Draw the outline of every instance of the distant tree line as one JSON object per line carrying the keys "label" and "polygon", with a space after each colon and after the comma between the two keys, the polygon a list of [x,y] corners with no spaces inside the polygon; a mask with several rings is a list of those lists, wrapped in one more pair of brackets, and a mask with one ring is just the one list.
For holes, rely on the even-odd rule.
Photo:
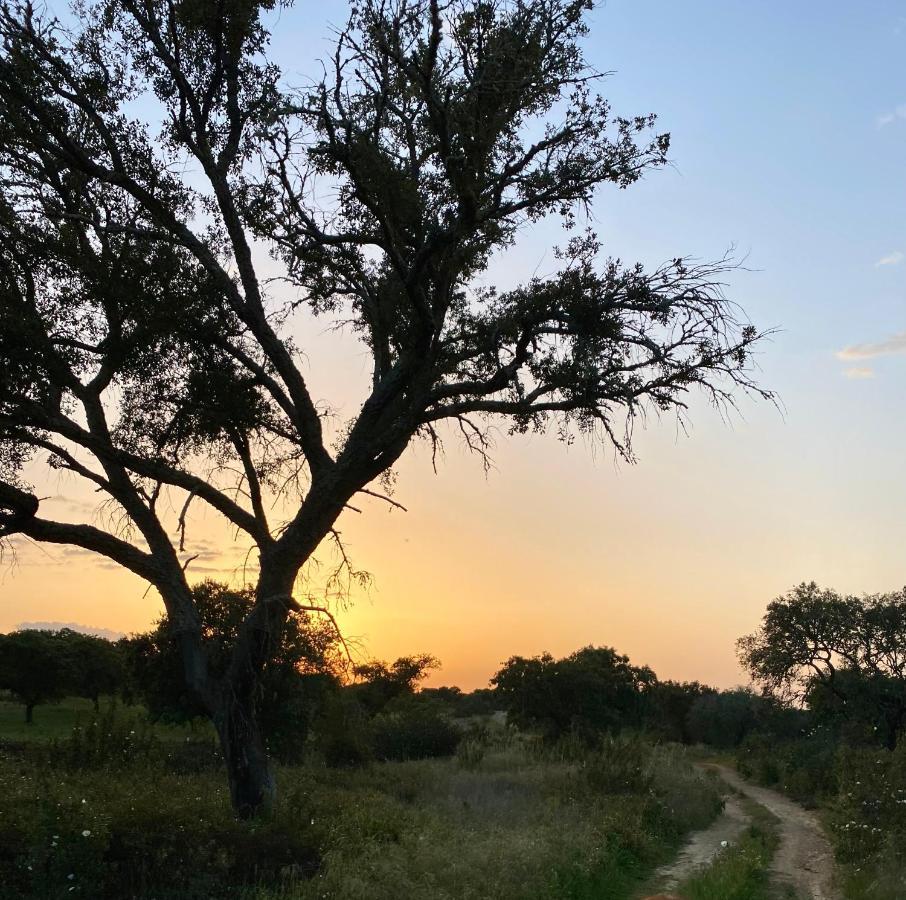
{"label": "distant tree line", "polygon": [[124,683],[125,672],[123,656],[119,647],[105,639],[67,629],[51,631],[23,629],[0,637],[0,688],[25,707],[26,722],[32,723],[35,706],[71,696],[91,699],[97,711],[100,696],[120,690]]}
{"label": "distant tree line", "polygon": [[786,709],[780,702],[743,687],[724,691],[696,682],[660,681],[648,666],[636,666],[612,648],[587,646],[559,660],[547,653],[530,658],[512,656],[492,679],[501,704],[514,724],[540,732],[546,738],[553,741],[569,733],[593,742],[601,736],[629,729],[645,733],[657,740],[684,743],[705,743],[724,748],[737,747],[754,729],[795,729],[796,712]]}
{"label": "distant tree line", "polygon": [[[794,740],[817,730],[841,743],[895,747],[906,723],[906,592],[854,598],[804,583],[769,605],[760,631],[739,641],[740,658],[758,687],[721,690],[696,682],[661,681],[649,667],[636,665],[613,648],[588,646],[559,659],[546,652],[533,657],[514,656],[504,662],[487,689],[466,692],[454,687],[423,688],[422,682],[440,663],[428,654],[352,664],[334,624],[304,612],[292,613],[263,676],[255,703],[271,754],[288,761],[299,757],[314,740],[330,764],[354,764],[373,759],[400,759],[452,753],[468,719],[505,711],[508,724],[554,741],[568,734],[590,741],[628,728],[658,740],[733,749],[752,741]],[[96,707],[103,694],[142,704],[153,721],[191,722],[206,715],[178,672],[179,652],[165,616],[150,631],[113,642],[65,629],[57,631],[22,630],[0,637],[0,688],[24,706],[28,723],[36,706],[72,695],[90,699]],[[203,623],[203,643],[209,669],[217,674],[231,664],[230,649],[254,600],[254,592],[207,581],[192,589]]]}
{"label": "distant tree line", "polygon": [[[465,693],[454,687],[421,688],[421,683],[440,662],[428,654],[405,656],[391,663],[375,660],[353,664],[334,624],[304,612],[291,613],[259,686],[255,709],[272,754],[286,761],[297,759],[315,739],[330,764],[354,764],[374,759],[401,759],[453,753],[462,731],[451,719],[493,711],[493,691]],[[26,722],[32,723],[36,706],[70,697],[90,698],[97,710],[101,695],[144,706],[152,722],[191,723],[206,716],[179,671],[179,650],[166,615],[149,631],[112,642],[66,629],[55,631],[24,629],[0,636],[0,689],[25,707]],[[209,670],[222,673],[230,663],[229,649],[254,601],[254,591],[206,581],[193,587],[193,597],[203,621],[203,644]]]}

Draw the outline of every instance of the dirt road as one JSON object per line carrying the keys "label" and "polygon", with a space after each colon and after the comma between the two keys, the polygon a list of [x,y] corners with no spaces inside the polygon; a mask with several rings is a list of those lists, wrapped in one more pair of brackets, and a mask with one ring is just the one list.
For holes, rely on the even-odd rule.
{"label": "dirt road", "polygon": [[720,851],[724,845],[734,843],[751,819],[735,797],[727,796],[722,814],[707,828],[694,833],[675,860],[659,869],[656,874],[656,883],[665,890],[672,890],[703,867],[708,865]]}
{"label": "dirt road", "polygon": [[714,764],[708,766],[737,791],[766,808],[780,820],[780,844],[771,867],[779,882],[792,886],[798,896],[810,900],[842,900],[842,896],[833,886],[834,865],[831,847],[816,816],[776,791],[748,783],[734,770],[726,766]]}

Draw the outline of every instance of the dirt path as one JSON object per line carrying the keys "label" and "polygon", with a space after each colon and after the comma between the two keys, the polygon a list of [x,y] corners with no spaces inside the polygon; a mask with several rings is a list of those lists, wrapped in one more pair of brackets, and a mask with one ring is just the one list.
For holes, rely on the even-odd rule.
{"label": "dirt path", "polygon": [[811,900],[842,900],[842,896],[833,886],[833,857],[830,845],[816,816],[777,792],[747,782],[734,770],[723,765],[711,764],[707,768],[717,772],[730,786],[764,807],[780,819],[780,844],[771,867],[778,880],[793,887],[799,896]]}
{"label": "dirt path", "polygon": [[701,868],[709,864],[722,848],[722,842],[732,843],[736,841],[743,830],[750,823],[750,818],[736,798],[728,795],[725,802],[723,813],[706,829],[694,833],[677,858],[672,862],[660,868],[656,874],[656,882],[665,890],[672,890],[680,883],[688,878]]}

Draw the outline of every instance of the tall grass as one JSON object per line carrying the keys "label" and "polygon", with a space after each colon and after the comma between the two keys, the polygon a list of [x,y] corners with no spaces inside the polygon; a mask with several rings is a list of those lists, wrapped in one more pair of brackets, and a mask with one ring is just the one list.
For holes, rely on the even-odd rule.
{"label": "tall grass", "polygon": [[542,749],[534,739],[502,729],[474,731],[471,748],[452,758],[379,763],[337,771],[317,762],[278,769],[280,798],[272,819],[250,828],[233,821],[223,775],[215,760],[193,769],[176,759],[171,748],[144,736],[130,757],[133,736],[109,722],[86,729],[44,754],[0,751],[0,897],[54,899],[68,897],[212,900],[223,897],[262,900],[423,900],[547,900],[622,897],[676,846],[684,831],[707,824],[721,807],[716,788],[681,755],[629,738],[606,742],[593,751]]}

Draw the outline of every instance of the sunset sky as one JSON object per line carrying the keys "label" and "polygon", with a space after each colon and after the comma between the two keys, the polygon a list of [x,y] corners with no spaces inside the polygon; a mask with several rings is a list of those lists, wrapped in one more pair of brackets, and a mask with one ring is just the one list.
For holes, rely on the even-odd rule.
{"label": "sunset sky", "polygon": [[[903,2],[743,3],[736,0],[609,0],[593,12],[587,54],[595,68],[612,73],[601,86],[617,114],[659,113],[659,128],[672,132],[671,166],[624,192],[602,191],[595,206],[595,224],[609,254],[653,266],[681,254],[715,259],[734,245],[747,269],[732,274],[728,291],[759,327],[780,329],[758,357],[762,384],[779,392],[780,409],[741,396],[738,414],[726,420],[702,401],[692,408],[687,434],[669,417],[636,431],[636,466],[616,461],[610,448],[577,443],[567,449],[553,437],[498,438],[489,473],[452,438],[435,475],[427,447],[415,446],[399,465],[396,498],[410,510],[405,513],[372,501],[340,520],[340,529],[357,565],[374,574],[374,584],[338,615],[346,632],[360,640],[363,655],[391,658],[408,652],[433,652],[444,664],[432,682],[479,688],[510,654],[567,653],[585,644],[613,645],[664,678],[697,679],[726,687],[744,680],[733,655],[735,639],[756,627],[767,602],[804,579],[856,593],[897,589],[906,581],[906,23]],[[158,597],[136,579],[83,552],[24,546],[0,577],[0,631],[28,622],[75,622],[127,632],[146,628],[162,609]],[[353,340],[325,334],[325,323],[307,321],[296,327],[313,392],[344,415],[353,415],[368,373],[364,350]],[[273,51],[292,85],[318,74],[317,59],[329,53],[329,25],[343,22],[345,3],[302,0],[278,16]],[[189,573],[241,582],[246,548],[199,507],[191,537],[200,555]],[[555,267],[550,247],[563,239],[558,223],[527,232],[516,250],[497,262],[487,281],[504,287]],[[91,518],[92,495],[57,477],[38,482],[49,515]]]}

